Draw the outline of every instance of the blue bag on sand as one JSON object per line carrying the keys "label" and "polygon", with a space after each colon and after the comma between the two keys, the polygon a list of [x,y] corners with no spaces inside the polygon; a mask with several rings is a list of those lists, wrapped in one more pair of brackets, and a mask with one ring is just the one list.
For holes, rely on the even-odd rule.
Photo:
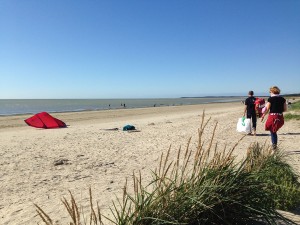
{"label": "blue bag on sand", "polygon": [[135,130],[135,127],[132,125],[127,125],[123,127],[123,131],[134,130]]}

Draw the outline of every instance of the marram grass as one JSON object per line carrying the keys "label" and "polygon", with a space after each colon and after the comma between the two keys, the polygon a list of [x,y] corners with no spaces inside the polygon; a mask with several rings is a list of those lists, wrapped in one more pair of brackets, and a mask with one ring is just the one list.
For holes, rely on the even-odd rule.
{"label": "marram grass", "polygon": [[[123,190],[123,198],[113,202],[111,219],[101,214],[98,204],[95,211],[90,190],[90,215],[87,219],[79,212],[78,207],[71,193],[71,199],[69,203],[65,198],[63,202],[70,217],[70,224],[74,225],[91,224],[103,224],[103,217],[111,224],[122,225],[163,225],[167,224],[206,225],[251,225],[266,224],[275,225],[278,221],[282,221],[286,224],[295,224],[278,213],[277,209],[283,205],[294,206],[295,202],[288,199],[288,203],[282,201],[284,198],[298,196],[299,188],[297,177],[289,166],[283,162],[281,155],[272,154],[266,146],[253,145],[249,147],[247,157],[238,163],[233,154],[236,145],[230,149],[224,148],[220,151],[214,139],[217,126],[216,124],[208,142],[204,141],[205,129],[210,120],[205,121],[203,112],[202,121],[198,133],[198,140],[196,150],[190,147],[191,138],[185,150],[179,148],[176,160],[170,160],[170,148],[166,154],[161,156],[160,164],[156,170],[152,171],[152,181],[146,186],[142,186],[142,174],[133,174],[134,184],[130,192],[126,183]],[[292,182],[286,185],[281,182],[283,180],[273,178],[269,173],[281,171],[275,164],[285,165],[284,173],[288,174],[284,182]],[[52,219],[36,204],[38,214],[46,225],[53,225]],[[282,190],[278,192],[278,186],[284,186]]]}
{"label": "marram grass", "polygon": [[285,122],[286,121],[291,120],[300,120],[300,115],[296,114],[288,113],[284,115]]}
{"label": "marram grass", "polygon": [[300,186],[299,179],[298,175],[294,172],[293,168],[286,162],[288,157],[282,150],[279,150],[273,155],[271,149],[264,146],[260,146],[257,142],[251,145],[250,151],[248,151],[248,157],[247,164],[248,170],[252,170],[258,180],[264,184],[265,189],[272,197],[274,206],[278,209],[285,210],[290,210],[300,205]]}
{"label": "marram grass", "polygon": [[296,101],[298,102],[295,102],[291,105],[289,106],[288,111],[292,111],[291,112],[285,113],[284,116],[285,121],[292,120],[300,120],[300,114],[299,116],[300,106],[300,101]]}

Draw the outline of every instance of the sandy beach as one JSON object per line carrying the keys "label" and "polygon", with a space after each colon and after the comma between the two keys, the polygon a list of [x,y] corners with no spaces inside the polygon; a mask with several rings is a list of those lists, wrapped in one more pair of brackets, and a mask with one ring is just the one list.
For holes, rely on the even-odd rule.
{"label": "sandy beach", "polygon": [[[240,103],[216,103],[209,104],[182,106],[158,107],[138,109],[127,109],[65,113],[56,113],[51,115],[64,121],[69,126],[59,129],[39,129],[28,126],[23,121],[32,115],[4,116],[0,117],[0,188],[1,192],[0,203],[0,225],[31,224],[36,224],[41,221],[36,212],[34,204],[38,205],[54,219],[64,221],[68,218],[66,210],[61,202],[62,197],[69,198],[69,189],[84,210],[89,203],[89,189],[91,186],[94,202],[98,201],[103,213],[109,215],[109,207],[112,206],[112,201],[122,196],[122,189],[127,178],[130,184],[133,172],[141,171],[145,182],[150,179],[152,170],[158,167],[159,157],[171,147],[171,151],[174,156],[180,146],[186,148],[189,137],[193,138],[191,147],[196,145],[203,110],[205,110],[205,119],[211,118],[206,134],[206,140],[210,139],[214,125],[218,122],[215,140],[222,150],[225,145],[229,148],[234,146],[243,135],[235,130],[238,118],[242,116],[244,106]],[[278,133],[279,147],[291,155],[290,162],[298,173],[300,173],[300,121],[293,120],[285,123]],[[246,136],[237,147],[235,153],[239,158],[244,157],[248,146],[252,143],[270,144],[269,132],[264,131],[264,124],[259,119],[257,127],[257,136]],[[128,132],[122,131],[123,126],[128,124],[134,125],[139,132]],[[287,213],[291,219],[300,224],[299,216],[293,213]]]}

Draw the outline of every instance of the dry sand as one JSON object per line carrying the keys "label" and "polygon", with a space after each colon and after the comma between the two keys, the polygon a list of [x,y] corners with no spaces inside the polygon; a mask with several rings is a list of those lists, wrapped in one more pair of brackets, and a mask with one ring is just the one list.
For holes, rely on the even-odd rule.
{"label": "dry sand", "polygon": [[[242,116],[244,106],[240,103],[217,103],[188,106],[158,107],[140,109],[127,109],[100,111],[51,114],[67,123],[68,127],[61,129],[38,129],[27,126],[23,121],[31,115],[8,116],[0,117],[0,186],[1,193],[0,202],[0,224],[35,224],[42,221],[36,214],[34,203],[38,205],[54,219],[61,219],[66,222],[67,215],[66,210],[61,202],[62,197],[69,198],[68,189],[72,192],[79,204],[86,208],[89,202],[88,188],[92,188],[94,201],[98,201],[101,208],[105,214],[109,215],[109,208],[117,197],[121,197],[125,179],[131,180],[133,172],[141,171],[146,182],[150,179],[152,170],[158,167],[160,155],[171,147],[172,154],[176,153],[180,146],[186,148],[189,137],[192,137],[192,147],[196,145],[198,129],[200,125],[202,112],[205,108],[206,119],[212,118],[205,134],[207,142],[210,138],[214,124],[218,121],[218,127],[215,139],[221,150],[226,144],[230,149],[243,135],[236,131],[236,125],[238,118]],[[300,130],[299,121],[288,121],[279,132],[279,146],[292,155],[290,161],[296,171],[300,172]],[[236,149],[235,154],[239,157],[244,157],[248,146],[254,142],[270,144],[269,132],[264,131],[262,122],[258,121],[257,136],[246,136]],[[122,127],[128,124],[134,125],[140,132],[122,132]],[[288,213],[289,217],[300,223],[299,217],[295,214]],[[54,165],[58,161],[62,162],[62,165]],[[106,130],[106,129],[118,128],[120,130]]]}

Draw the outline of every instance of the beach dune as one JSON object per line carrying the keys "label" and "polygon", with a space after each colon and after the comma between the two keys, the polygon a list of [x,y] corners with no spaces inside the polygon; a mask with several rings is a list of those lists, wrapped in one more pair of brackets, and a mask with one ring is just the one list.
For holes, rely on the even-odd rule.
{"label": "beach dune", "polygon": [[[103,213],[109,215],[109,208],[115,199],[122,196],[122,189],[127,178],[130,184],[133,173],[142,172],[144,181],[150,180],[152,170],[158,167],[160,155],[171,147],[171,155],[176,153],[180,146],[187,147],[188,138],[192,138],[192,146],[196,145],[198,132],[203,112],[205,111],[205,119],[210,119],[206,135],[207,142],[210,138],[214,126],[217,122],[217,130],[215,136],[215,140],[221,148],[225,145],[232,148],[243,135],[235,131],[238,118],[242,116],[244,106],[240,103],[214,103],[197,105],[160,107],[137,109],[126,109],[62,113],[55,113],[51,115],[62,120],[67,124],[67,128],[55,129],[39,129],[27,126],[23,121],[31,115],[4,116],[0,117],[0,188],[1,192],[0,203],[0,224],[4,225],[13,224],[36,224],[41,221],[36,212],[34,204],[38,205],[53,218],[64,221],[68,218],[66,210],[61,202],[62,197],[69,198],[69,189],[81,206],[86,209],[89,203],[89,190],[91,186],[94,201],[98,201]],[[279,132],[279,147],[292,154],[291,163],[297,172],[300,172],[300,155],[295,153],[299,152],[300,134],[299,121],[288,121]],[[268,132],[264,131],[264,124],[259,121],[257,128],[257,136],[246,136],[236,148],[235,154],[240,158],[244,157],[248,146],[255,141],[264,144],[270,144],[270,137]],[[139,132],[128,132],[122,131],[123,125],[134,125]],[[300,223],[298,216],[290,213],[289,216]]]}

